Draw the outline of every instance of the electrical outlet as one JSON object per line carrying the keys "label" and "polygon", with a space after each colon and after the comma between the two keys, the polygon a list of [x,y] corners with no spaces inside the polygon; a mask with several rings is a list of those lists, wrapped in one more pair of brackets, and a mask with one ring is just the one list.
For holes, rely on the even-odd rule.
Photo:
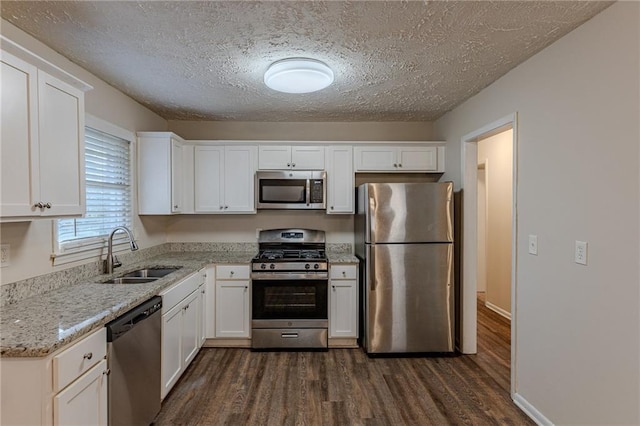
{"label": "electrical outlet", "polygon": [[588,247],[588,243],[583,241],[579,241],[575,240],[575,263],[585,265],[587,265]]}
{"label": "electrical outlet", "polygon": [[0,247],[0,267],[4,267],[9,265],[10,261],[10,245],[8,244],[1,244]]}
{"label": "electrical outlet", "polygon": [[536,255],[538,254],[538,248],[537,235],[534,235],[530,234],[528,238],[528,250],[529,254]]}

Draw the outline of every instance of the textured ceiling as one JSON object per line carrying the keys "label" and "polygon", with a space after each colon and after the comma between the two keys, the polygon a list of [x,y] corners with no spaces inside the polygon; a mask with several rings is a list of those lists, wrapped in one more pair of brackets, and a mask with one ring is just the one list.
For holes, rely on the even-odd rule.
{"label": "textured ceiling", "polygon": [[[423,1],[419,2],[377,1],[210,1],[137,2],[105,1],[3,1],[0,8],[2,17],[114,86],[167,119],[192,120],[299,121],[429,121],[437,118],[484,88],[514,67],[606,8],[612,2],[572,1]],[[263,85],[263,74],[271,62],[287,57],[308,57],[322,60],[334,69],[336,80],[332,86],[319,92],[294,95],[275,92]]]}

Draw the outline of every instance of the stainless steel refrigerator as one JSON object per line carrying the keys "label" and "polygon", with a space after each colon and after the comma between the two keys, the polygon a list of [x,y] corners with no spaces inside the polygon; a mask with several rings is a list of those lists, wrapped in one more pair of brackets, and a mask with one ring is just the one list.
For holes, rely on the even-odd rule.
{"label": "stainless steel refrigerator", "polygon": [[355,221],[355,251],[361,262],[361,293],[362,297],[361,334],[363,347],[368,354],[405,353],[445,353],[454,351],[454,260],[453,237],[453,183],[370,183],[359,186],[357,193],[358,206]]}

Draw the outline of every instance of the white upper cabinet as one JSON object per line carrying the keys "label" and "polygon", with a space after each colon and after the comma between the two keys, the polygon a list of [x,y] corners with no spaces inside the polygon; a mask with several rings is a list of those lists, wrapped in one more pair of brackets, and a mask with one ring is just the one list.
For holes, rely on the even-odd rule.
{"label": "white upper cabinet", "polygon": [[326,146],[327,174],[328,187],[327,190],[327,213],[332,214],[349,214],[354,212],[354,205],[355,187],[353,167],[353,149],[351,145]]}
{"label": "white upper cabinet", "polygon": [[184,177],[183,139],[173,133],[165,132],[138,132],[138,202],[139,214],[159,215],[181,213],[184,206],[183,190],[184,186]]}
{"label": "white upper cabinet", "polygon": [[194,151],[195,158],[194,162],[195,208],[195,213],[255,213],[254,179],[257,149],[255,146],[238,146],[230,145],[224,146],[202,145],[196,145]]}
{"label": "white upper cabinet", "polygon": [[401,146],[379,145],[370,145],[368,146],[356,146],[354,149],[354,163],[356,172],[374,172],[378,171],[393,172],[444,172],[444,147],[426,146]]}
{"label": "white upper cabinet", "polygon": [[[84,92],[79,88],[57,78],[25,60],[1,50],[1,101],[2,105],[1,120],[1,160],[0,216],[3,221],[30,220],[40,217],[66,217],[83,215],[85,210],[84,171]],[[77,85],[85,90],[91,87],[78,80]]]}
{"label": "white upper cabinet", "polygon": [[301,170],[324,170],[325,166],[325,150],[324,146],[299,146],[283,145],[279,146],[267,145],[261,145],[259,148],[259,161],[258,168],[261,170],[286,170],[290,169]]}

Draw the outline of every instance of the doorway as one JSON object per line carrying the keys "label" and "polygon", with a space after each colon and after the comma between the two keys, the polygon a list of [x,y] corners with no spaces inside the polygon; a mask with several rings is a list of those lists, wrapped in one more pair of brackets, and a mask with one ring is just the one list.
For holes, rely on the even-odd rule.
{"label": "doorway", "polygon": [[[462,147],[463,212],[462,223],[462,275],[461,298],[462,311],[461,326],[461,352],[467,354],[477,353],[478,345],[478,308],[477,304],[478,268],[478,160],[479,142],[506,131],[511,131],[510,145],[512,149],[511,158],[512,166],[510,183],[512,196],[510,217],[505,224],[511,228],[510,238],[511,240],[509,262],[511,266],[507,279],[509,292],[507,305],[500,301],[509,309],[511,316],[511,361],[510,386],[512,397],[515,391],[516,375],[515,355],[517,348],[516,334],[517,330],[517,290],[516,279],[517,263],[516,259],[517,235],[516,231],[517,209],[517,116],[515,113],[500,119],[464,136],[461,141]],[[484,169],[485,191],[491,193],[491,174],[493,169],[491,160],[484,162]],[[487,217],[492,213],[487,210]]]}

